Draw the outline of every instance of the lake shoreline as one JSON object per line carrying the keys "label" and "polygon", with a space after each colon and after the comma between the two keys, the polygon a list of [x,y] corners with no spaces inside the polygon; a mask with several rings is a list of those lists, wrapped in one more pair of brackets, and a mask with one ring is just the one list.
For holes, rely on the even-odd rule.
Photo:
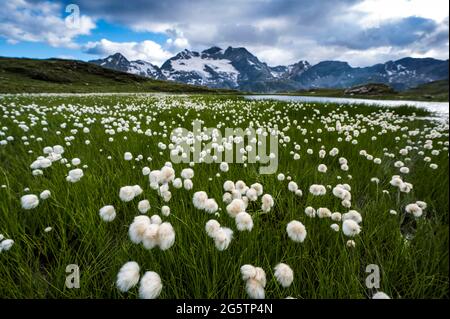
{"label": "lake shoreline", "polygon": [[291,95],[272,95],[268,94],[266,95],[245,95],[244,97],[248,99],[258,100],[269,99],[288,102],[322,103],[354,104],[360,104],[391,107],[404,106],[411,106],[425,109],[442,116],[449,117],[449,102],[430,102],[406,100],[384,100],[368,99],[352,98],[330,97],[311,96]]}

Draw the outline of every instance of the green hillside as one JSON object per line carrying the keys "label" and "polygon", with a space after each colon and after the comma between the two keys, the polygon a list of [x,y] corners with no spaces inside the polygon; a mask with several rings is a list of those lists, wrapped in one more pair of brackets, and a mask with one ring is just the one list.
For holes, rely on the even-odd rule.
{"label": "green hillside", "polygon": [[[420,85],[415,88],[400,92],[396,92],[384,84],[371,83],[347,89],[321,89],[321,88],[291,92],[284,92],[279,94],[301,95],[306,96],[337,97],[345,97],[369,99],[409,100],[428,101],[449,101],[449,85],[448,78],[444,80],[439,80]],[[355,89],[360,88],[365,87],[369,88],[366,93],[358,93]]]}
{"label": "green hillside", "polygon": [[236,93],[235,91],[229,90],[214,89],[198,86],[189,85],[167,81],[153,80],[139,76],[103,68],[93,64],[80,61],[55,59],[42,60],[19,58],[8,58],[0,57],[0,93],[28,93],[51,92],[65,92],[69,93],[76,92],[162,92],[185,93]]}
{"label": "green hillside", "polygon": [[435,81],[420,85],[405,92],[402,92],[402,95],[406,96],[416,97],[414,96],[419,96],[426,100],[430,100],[449,101],[449,79]]}

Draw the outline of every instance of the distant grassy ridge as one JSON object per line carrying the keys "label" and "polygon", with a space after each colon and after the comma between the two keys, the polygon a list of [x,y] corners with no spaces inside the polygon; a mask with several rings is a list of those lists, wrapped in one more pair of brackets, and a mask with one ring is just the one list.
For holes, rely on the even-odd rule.
{"label": "distant grassy ridge", "polygon": [[327,89],[319,88],[317,89],[303,90],[292,92],[283,92],[278,94],[289,95],[316,96],[327,97],[363,98],[364,99],[378,99],[401,100],[433,101],[449,101],[449,79],[430,82],[423,84],[409,90],[395,93],[391,92],[381,92],[378,94],[360,94],[362,95],[355,94],[351,95],[345,93],[345,89]]}
{"label": "distant grassy ridge", "polygon": [[0,93],[54,93],[63,92],[67,93],[100,92],[160,92],[183,93],[198,93],[235,94],[239,92],[231,90],[215,89],[199,86],[190,85],[174,82],[148,79],[140,76],[103,68],[99,66],[85,62],[72,60],[52,59],[44,60],[20,58],[8,58],[0,57]]}

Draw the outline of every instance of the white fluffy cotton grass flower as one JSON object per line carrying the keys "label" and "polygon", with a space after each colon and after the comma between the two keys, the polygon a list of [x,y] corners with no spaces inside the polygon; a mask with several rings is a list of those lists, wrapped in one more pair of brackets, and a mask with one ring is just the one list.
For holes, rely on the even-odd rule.
{"label": "white fluffy cotton grass flower", "polygon": [[295,181],[290,181],[288,184],[288,189],[290,192],[294,192],[294,193],[298,190],[298,186],[297,183],[293,182]]}
{"label": "white fluffy cotton grass flower", "polygon": [[125,186],[120,188],[119,195],[120,199],[124,202],[129,202],[133,200],[134,196],[134,191],[133,186]]}
{"label": "white fluffy cotton grass flower", "polygon": [[148,212],[146,211],[149,211],[151,207],[149,201],[147,200],[140,200],[138,204],[138,209],[141,214],[144,214]]}
{"label": "white fluffy cotton grass flower", "polygon": [[293,271],[288,265],[283,263],[278,263],[280,264],[276,265],[274,269],[275,271],[274,275],[278,282],[285,288],[289,287],[292,283],[294,279],[294,275]]}
{"label": "white fluffy cotton grass flower", "polygon": [[317,196],[322,196],[326,194],[326,190],[325,186],[321,185],[314,184],[310,186],[309,190],[312,195]]}
{"label": "white fluffy cotton grass flower", "polygon": [[264,299],[265,297],[265,293],[264,288],[257,280],[253,279],[250,279],[246,281],[246,291],[248,295],[251,299]]}
{"label": "white fluffy cotton grass flower", "polygon": [[313,207],[309,206],[305,208],[305,213],[308,217],[313,218],[316,216],[316,211]]}
{"label": "white fluffy cotton grass flower", "polygon": [[251,299],[265,299],[265,293],[264,288],[266,284],[266,275],[263,269],[249,264],[241,266],[240,272],[241,271],[242,278],[246,283],[245,288],[246,286],[246,291],[248,295]]}
{"label": "white fluffy cotton grass flower", "polygon": [[140,282],[139,291],[139,298],[144,299],[154,299],[158,298],[160,294],[163,287],[161,279],[159,275],[155,272],[151,271],[147,271],[142,277]]}
{"label": "white fluffy cotton grass flower", "polygon": [[160,249],[164,251],[172,247],[175,241],[175,232],[171,224],[167,222],[163,222],[165,223],[160,224],[158,232],[158,244]]}
{"label": "white fluffy cotton grass flower", "polygon": [[205,209],[205,204],[208,198],[208,196],[206,192],[202,191],[197,191],[199,192],[195,192],[193,196],[193,201],[194,207],[201,210]]}
{"label": "white fluffy cotton grass flower", "polygon": [[294,220],[287,224],[286,230],[289,237],[289,238],[295,242],[302,242],[306,239],[307,232],[305,227],[301,222]]}
{"label": "white fluffy cotton grass flower", "polygon": [[327,208],[320,207],[317,211],[317,213],[316,211],[318,217],[321,218],[330,218],[332,216],[332,212]]}
{"label": "white fluffy cotton grass flower", "polygon": [[157,246],[158,244],[158,240],[159,224],[157,223],[151,223],[146,227],[141,240],[143,245],[145,249],[150,250]]}
{"label": "white fluffy cotton grass flower", "polygon": [[[0,243],[0,253],[6,251],[10,250],[14,244],[14,240],[10,239],[4,239],[4,241],[2,237],[2,239]],[[0,236],[4,236],[2,235],[0,235]]]}
{"label": "white fluffy cotton grass flower", "polygon": [[361,228],[358,224],[357,222],[352,219],[347,219],[346,221],[345,219],[342,225],[342,230],[344,234],[345,235],[349,237],[353,237],[359,234],[361,230]]}
{"label": "white fluffy cotton grass flower", "polygon": [[318,171],[318,172],[322,173],[326,173],[328,169],[326,165],[324,164],[320,164],[317,169]]}
{"label": "white fluffy cotton grass flower", "polygon": [[241,199],[236,198],[231,201],[231,203],[226,206],[226,210],[229,216],[233,218],[234,218],[241,212],[245,211],[246,206],[243,200]]}
{"label": "white fluffy cotton grass flower", "polygon": [[128,234],[130,239],[133,243],[138,244],[142,242],[143,238],[143,236],[146,230],[151,223],[150,219],[148,216],[144,215],[139,215],[141,216],[136,216],[133,221],[129,228]]}
{"label": "white fluffy cotton grass flower", "polygon": [[51,193],[50,190],[45,190],[41,192],[39,196],[41,198],[39,199],[45,200],[51,197]]}
{"label": "white fluffy cotton grass flower", "polygon": [[237,214],[235,220],[237,229],[240,231],[251,231],[253,227],[253,220],[250,214],[249,214],[245,212],[241,212]]}
{"label": "white fluffy cotton grass flower", "polygon": [[118,275],[117,276],[116,285],[118,289],[122,292],[126,292],[130,289],[134,287],[139,281],[140,275],[139,273],[140,269],[139,265],[135,262],[131,261],[124,264],[119,271]]}
{"label": "white fluffy cotton grass flower", "polygon": [[246,193],[247,194],[245,194],[248,199],[253,202],[257,200],[258,199],[258,195],[256,190],[252,188],[249,188]]}
{"label": "white fluffy cotton grass flower", "polygon": [[21,198],[21,204],[22,208],[26,210],[30,210],[36,208],[39,204],[39,197],[33,194],[26,194],[28,195],[23,195]]}
{"label": "white fluffy cotton grass flower", "polygon": [[256,190],[258,196],[264,195],[263,194],[263,185],[259,183],[255,183],[250,186],[250,187]]}
{"label": "white fluffy cotton grass flower", "polygon": [[405,209],[406,213],[411,214],[415,217],[417,218],[422,216],[423,212],[422,208],[416,203],[412,203],[407,205],[406,205]]}
{"label": "white fluffy cotton grass flower", "polygon": [[229,181],[225,181],[223,185],[223,188],[225,192],[233,192],[231,191],[235,190],[235,185],[233,181],[227,180]]}
{"label": "white fluffy cotton grass flower", "polygon": [[391,299],[386,293],[379,291],[375,293],[372,297],[372,299]]}
{"label": "white fluffy cotton grass flower", "polygon": [[138,196],[143,192],[142,188],[138,185],[133,185],[135,186],[127,186],[121,187],[119,191],[119,195],[120,199],[124,202],[128,202],[133,200],[136,196]]}
{"label": "white fluffy cotton grass flower", "polygon": [[354,240],[348,240],[346,243],[347,247],[351,248],[355,248],[356,246],[356,244]]}
{"label": "white fluffy cotton grass flower", "polygon": [[266,194],[262,196],[262,208],[263,212],[269,212],[274,205],[274,201],[272,196],[270,194]]}
{"label": "white fluffy cotton grass flower", "polygon": [[170,207],[168,206],[162,206],[161,209],[161,214],[166,217],[170,215]]}
{"label": "white fluffy cotton grass flower", "polygon": [[193,188],[193,184],[192,180],[188,179],[185,179],[183,182],[183,188],[188,191],[192,189]]}
{"label": "white fluffy cotton grass flower", "polygon": [[218,205],[216,201],[212,198],[209,198],[205,201],[204,206],[204,210],[208,213],[212,214],[218,211]]}
{"label": "white fluffy cotton grass flower", "polygon": [[205,230],[208,236],[212,238],[214,238],[214,234],[221,228],[220,224],[217,220],[211,219],[213,220],[209,220],[205,225]]}
{"label": "white fluffy cotton grass flower", "polygon": [[108,222],[110,222],[114,220],[116,216],[116,212],[114,207],[111,205],[106,205],[99,210],[99,214],[103,221]]}
{"label": "white fluffy cotton grass flower", "polygon": [[78,168],[76,169],[71,170],[68,172],[68,176],[66,178],[67,181],[72,183],[76,183],[76,182],[80,181],[80,180],[84,175],[84,173],[82,169]]}
{"label": "white fluffy cotton grass flower", "polygon": [[360,213],[355,210],[349,210],[348,212],[343,214],[342,217],[342,221],[348,220],[352,220],[359,224],[362,222],[362,217]]}
{"label": "white fluffy cotton grass flower", "polygon": [[134,158],[133,157],[132,153],[128,152],[125,152],[124,155],[124,160],[126,161],[130,161]]}
{"label": "white fluffy cotton grass flower", "polygon": [[214,233],[214,237],[213,237],[216,248],[220,251],[226,250],[229,246],[233,237],[233,232],[230,228],[221,227],[218,231]]}
{"label": "white fluffy cotton grass flower", "polygon": [[205,225],[205,230],[208,236],[213,239],[216,247],[219,251],[222,251],[227,249],[233,237],[233,232],[230,228],[221,227],[220,223],[216,220],[213,219],[208,221]]}
{"label": "white fluffy cotton grass flower", "polygon": [[190,179],[190,180],[194,177],[194,173],[193,169],[189,168],[186,168],[181,171],[181,177],[184,179]]}

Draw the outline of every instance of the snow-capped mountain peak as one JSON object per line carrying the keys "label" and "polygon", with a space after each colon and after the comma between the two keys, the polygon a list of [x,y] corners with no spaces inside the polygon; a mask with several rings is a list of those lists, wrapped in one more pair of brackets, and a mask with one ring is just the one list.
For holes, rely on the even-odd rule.
{"label": "snow-capped mountain peak", "polygon": [[141,60],[130,61],[120,53],[116,53],[111,55],[104,59],[94,60],[89,62],[99,65],[103,67],[113,69],[119,71],[130,73],[146,77],[157,79],[166,79],[158,67],[154,65],[149,62]]}

